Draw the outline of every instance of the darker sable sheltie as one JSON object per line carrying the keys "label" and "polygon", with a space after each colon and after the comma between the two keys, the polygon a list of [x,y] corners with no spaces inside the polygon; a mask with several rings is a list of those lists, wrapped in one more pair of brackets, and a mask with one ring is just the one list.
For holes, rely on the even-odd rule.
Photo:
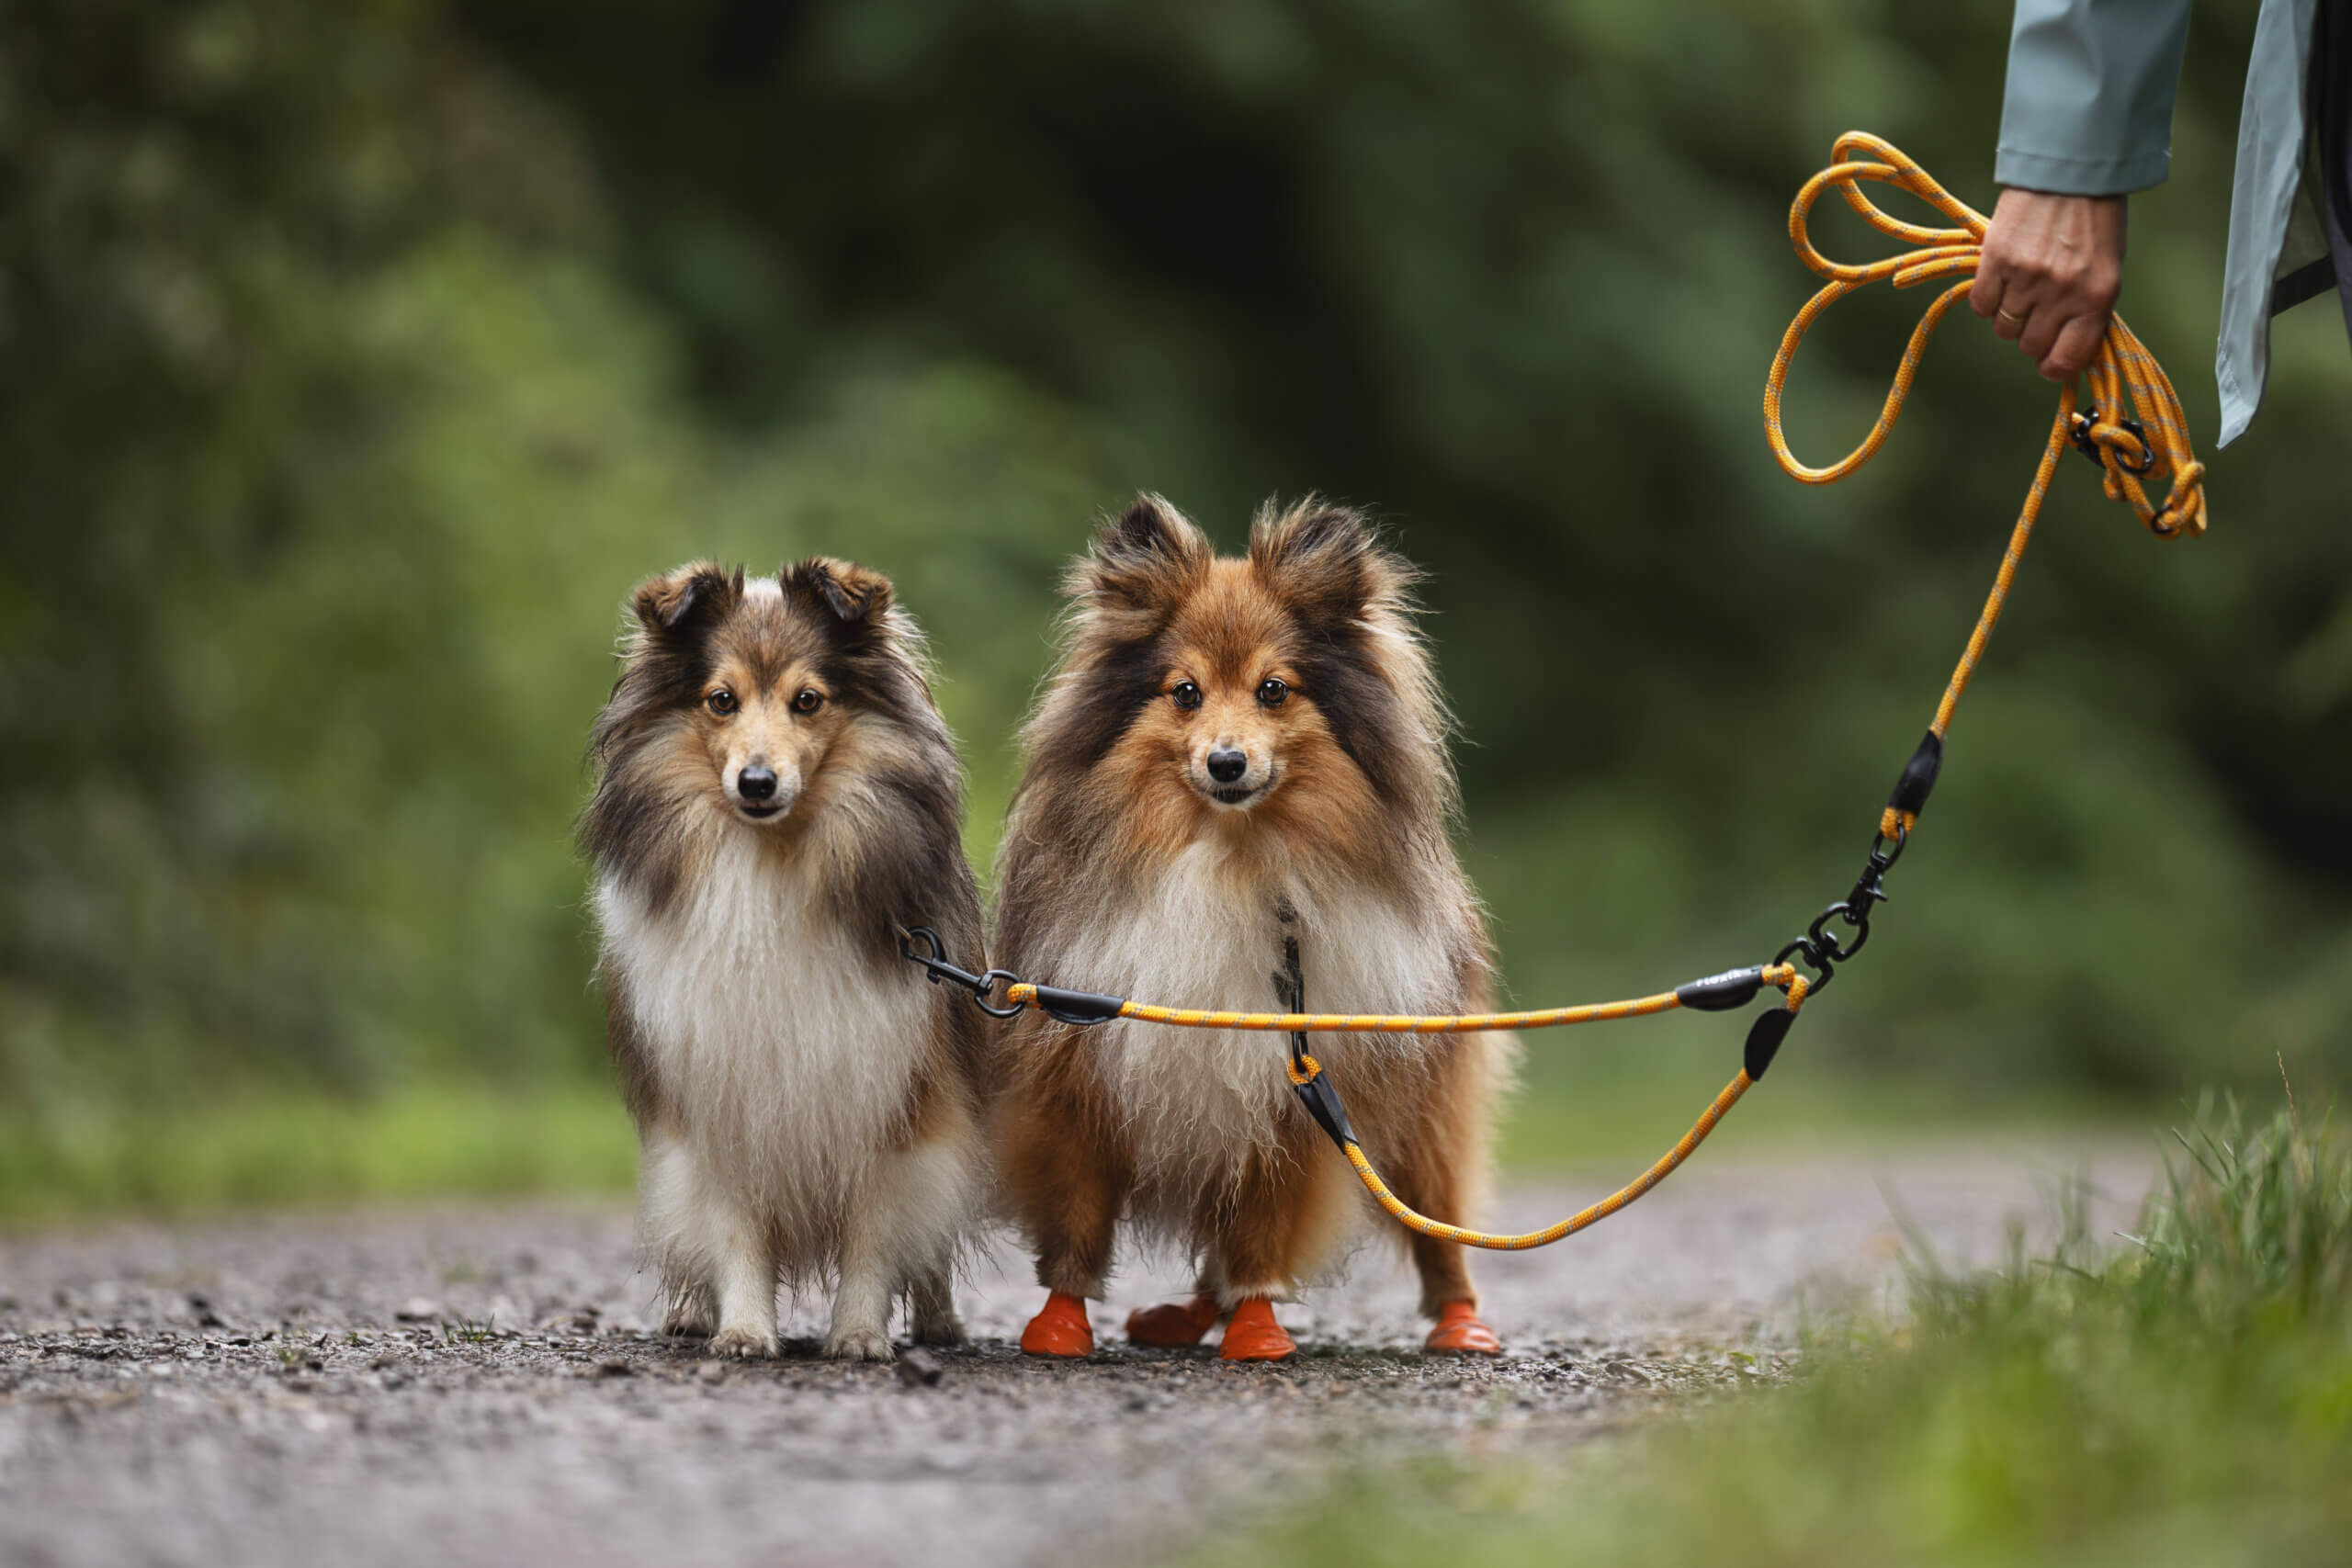
{"label": "darker sable sheltie", "polygon": [[[1481,913],[1449,841],[1456,799],[1445,714],[1408,597],[1415,570],[1378,544],[1357,513],[1312,502],[1256,518],[1247,559],[1218,558],[1201,531],[1154,497],[1104,525],[1071,574],[1072,622],[1060,661],[1024,731],[1026,763],[1001,852],[998,960],[1027,979],[1185,1008],[1282,1011],[1288,942],[1297,942],[1308,1010],[1450,1014],[1484,1007],[1489,968]],[[995,1127],[1001,1175],[1050,1297],[1022,1342],[1034,1354],[1083,1355],[1093,1344],[1082,1301],[1102,1294],[1120,1220],[1188,1247],[1199,1264],[1198,1295],[1130,1316],[1129,1338],[1154,1345],[1193,1344],[1229,1314],[1221,1353],[1231,1359],[1279,1359],[1295,1349],[1269,1306],[1335,1264],[1370,1203],[1290,1089],[1283,1036],[1117,1022],[1083,1032],[1026,1014],[1008,1044]],[[1510,1047],[1492,1034],[1315,1036],[1314,1051],[1345,1097],[1366,1152],[1401,1199],[1440,1220],[1465,1222],[1482,1190],[1489,1107]],[[1496,1351],[1459,1247],[1417,1236],[1410,1243],[1436,1349]]]}
{"label": "darker sable sheltie", "polygon": [[622,674],[593,732],[598,783],[581,828],[594,867],[611,1054],[640,1140],[643,1240],[662,1269],[670,1332],[709,1335],[715,1355],[775,1354],[777,1282],[836,1277],[828,1355],[889,1359],[888,1315],[896,1295],[908,1293],[915,1340],[957,1340],[951,1271],[983,1170],[980,1016],[898,955],[896,926],[931,926],[956,954],[979,954],[981,909],[959,839],[962,777],[951,735],[929,697],[919,632],[880,575],[847,563],[811,558],[763,580],[698,563],[645,583],[632,597]]}

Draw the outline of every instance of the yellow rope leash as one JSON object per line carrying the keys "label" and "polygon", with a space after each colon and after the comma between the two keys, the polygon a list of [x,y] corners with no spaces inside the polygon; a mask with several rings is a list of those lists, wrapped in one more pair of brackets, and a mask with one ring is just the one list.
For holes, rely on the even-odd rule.
{"label": "yellow rope leash", "polygon": [[1589,1207],[1538,1231],[1510,1235],[1474,1231],[1430,1219],[1408,1207],[1384,1184],[1357,1144],[1351,1140],[1341,1145],[1343,1154],[1376,1202],[1406,1227],[1439,1240],[1493,1250],[1525,1250],[1545,1246],[1573,1235],[1619,1212],[1659,1184],[1691,1154],[1754,1082],[1744,1069],[1725,1088],[1679,1142],[1637,1179]]}
{"label": "yellow rope leash", "polygon": [[[2114,319],[2085,378],[2092,406],[2077,412],[2075,382],[2064,385],[2043,453],[1990,592],[1928,730],[1883,813],[1866,869],[1847,898],[1829,907],[1770,964],[1714,976],[1671,991],[1625,1000],[1512,1013],[1408,1016],[1184,1010],[1026,983],[1001,970],[973,976],[946,963],[934,932],[901,931],[901,951],[941,978],[971,987],[984,1010],[1008,1017],[1033,1006],[1063,1021],[1082,1026],[1121,1019],[1181,1027],[1290,1032],[1295,1039],[1289,1076],[1309,1111],[1332,1137],[1375,1202],[1406,1227],[1440,1240],[1497,1250],[1525,1250],[1566,1238],[1624,1209],[1679,1168],[1762,1075],[1807,997],[1863,945],[1872,906],[1885,897],[1879,880],[1901,852],[1936,780],[1947,731],[2001,613],[2058,463],[2070,443],[2100,463],[2107,497],[2129,503],[2151,532],[2165,539],[2201,534],[2208,525],[2202,465],[2193,458],[2181,404],[2165,373],[2120,318]],[[1446,1034],[1479,1031],[1551,1028],[1651,1016],[1686,1008],[1722,1011],[1745,1005],[1768,986],[1784,993],[1783,1005],[1758,1016],[1748,1033],[1746,1065],[1679,1141],[1637,1179],[1595,1204],[1541,1230],[1510,1235],[1471,1230],[1423,1216],[1394,1194],[1368,1160],[1320,1064],[1304,1049],[1307,1032]],[[1790,239],[1806,265],[1828,280],[1792,321],[1769,372],[1763,403],[1767,437],[1782,468],[1802,482],[1825,485],[1849,477],[1873,457],[1898,420],[1927,344],[1946,313],[1973,286],[1988,220],[1948,193],[1911,159],[1876,136],[1849,131],[1835,142],[1832,164],[1805,182],[1790,209]],[[1899,288],[1955,277],[1930,303],[1910,337],[1878,418],[1857,448],[1825,468],[1796,459],[1782,434],[1781,410],[1785,378],[1803,336],[1831,304],[1868,284],[1887,280]],[[1822,192],[1834,188],[1874,229],[1914,248],[1860,266],[1830,261],[1811,243],[1806,219]],[[1896,186],[1958,225],[1938,229],[1906,222],[1881,209],[1861,188],[1866,181]],[[2170,480],[2161,506],[2150,499],[2149,484]],[[1787,960],[1794,953],[1818,972],[1810,978]],[[988,1001],[998,981],[1006,982],[1002,1008]],[[913,952],[912,936],[930,941],[931,957]],[[1843,938],[1826,929],[1834,917],[1849,928]]]}
{"label": "yellow rope leash", "polygon": [[[1989,220],[1951,196],[1913,160],[1877,136],[1849,131],[1834,143],[1832,164],[1805,182],[1792,204],[1788,226],[1792,245],[1808,268],[1828,279],[1792,321],[1768,374],[1763,408],[1768,440],[1783,470],[1803,482],[1824,485],[1849,477],[1874,457],[1899,417],[1928,342],[1949,309],[1971,290]],[[2194,457],[2179,398],[2159,364],[2120,317],[2115,317],[2086,377],[2092,407],[2078,414],[2075,381],[2064,385],[2044,451],[1988,597],[1928,729],[1937,753],[2002,611],[2058,462],[2071,442],[2091,454],[2101,465],[2108,499],[2126,501],[2151,532],[2165,539],[2200,535],[2208,525],[2202,466]],[[1879,416],[1858,447],[1826,468],[1809,467],[1793,455],[1781,431],[1781,396],[1789,368],[1804,333],[1831,304],[1872,282],[1890,281],[1900,289],[1947,277],[1959,278],[1933,299],[1910,336]],[[1860,266],[1832,261],[1813,245],[1806,224],[1812,208],[1824,192],[1833,188],[1878,231],[1917,247]],[[1880,209],[1862,188],[1865,182],[1890,183],[1937,209],[1959,227],[1928,228],[1904,221]],[[1896,840],[1917,824],[1917,805],[1892,801],[1882,817],[1881,835]],[[2151,501],[2144,480],[2168,479],[2171,489],[2161,507]]]}
{"label": "yellow rope leash", "polygon": [[[1376,1203],[1406,1227],[1442,1241],[1493,1250],[1526,1250],[1552,1244],[1613,1215],[1657,1186],[1692,1154],[1756,1081],[1744,1067],[1670,1150],[1634,1180],[1600,1201],[1553,1224],[1532,1232],[1506,1235],[1478,1231],[1431,1219],[1412,1209],[1395,1195],[1378,1175],[1351,1134],[1338,1138],[1341,1151]],[[1785,983],[1788,998],[1784,1012],[1792,1018],[1802,1006],[1809,984],[1802,975],[1791,975]],[[1320,1070],[1308,1055],[1304,1077],[1296,1065],[1290,1072],[1295,1085],[1306,1086]]]}
{"label": "yellow rope leash", "polygon": [[[1562,1027],[1650,1016],[1687,1005],[1679,989],[1626,1000],[1518,1012],[1450,1015],[1401,1015],[1257,1012],[1176,1009],[1116,998],[1117,1010],[1108,1017],[1182,1027],[1259,1032],[1442,1034]],[[1038,1004],[1040,987],[1017,981],[1005,988],[1006,1003],[1025,1007]],[[1793,964],[1761,965],[1758,973],[1764,986],[1783,987],[1798,975]]]}

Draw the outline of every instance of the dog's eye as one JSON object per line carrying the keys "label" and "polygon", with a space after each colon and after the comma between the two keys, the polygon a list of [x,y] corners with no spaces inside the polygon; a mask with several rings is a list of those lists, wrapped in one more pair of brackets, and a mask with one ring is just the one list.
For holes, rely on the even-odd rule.
{"label": "dog's eye", "polygon": [[1177,706],[1183,709],[1193,709],[1199,707],[1203,699],[1201,689],[1193,682],[1186,681],[1176,683],[1170,694]]}
{"label": "dog's eye", "polygon": [[1280,679],[1270,677],[1261,682],[1257,691],[1257,699],[1261,705],[1268,707],[1280,706],[1289,694],[1288,684]]}
{"label": "dog's eye", "polygon": [[711,692],[706,699],[707,705],[715,715],[727,716],[735,713],[739,707],[738,700],[731,691],[722,688]]}
{"label": "dog's eye", "polygon": [[794,711],[802,714],[809,714],[819,710],[824,700],[822,694],[814,688],[803,688],[795,696],[792,705]]}

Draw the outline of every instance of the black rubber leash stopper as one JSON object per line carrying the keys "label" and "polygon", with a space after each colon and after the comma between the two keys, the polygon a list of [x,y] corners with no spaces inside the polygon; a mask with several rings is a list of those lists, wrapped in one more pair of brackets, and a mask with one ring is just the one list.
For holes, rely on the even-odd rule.
{"label": "black rubber leash stopper", "polygon": [[1041,985],[1033,987],[1035,1005],[1050,1017],[1061,1022],[1082,1026],[1102,1023],[1117,1018],[1125,1003],[1125,998]]}
{"label": "black rubber leash stopper", "polygon": [[1294,1086],[1300,1100],[1311,1116],[1343,1152],[1348,1145],[1357,1142],[1336,1089],[1331,1086],[1328,1074],[1319,1072],[1310,1081]]}
{"label": "black rubber leash stopper", "polygon": [[1675,994],[1680,1006],[1693,1010],[1724,1011],[1737,1010],[1754,998],[1761,988],[1763,977],[1762,966],[1751,966],[1710,976],[1678,987]]}
{"label": "black rubber leash stopper", "polygon": [[1930,731],[1925,737],[1905,765],[1889,798],[1888,805],[1897,812],[1915,818],[1921,813],[1936,783],[1942,759],[1943,744],[1941,738]]}
{"label": "black rubber leash stopper", "polygon": [[1745,1044],[1745,1066],[1747,1076],[1751,1082],[1760,1081],[1780,1049],[1797,1016],[1795,1012],[1784,1007],[1771,1010],[1758,1016],[1751,1025]]}

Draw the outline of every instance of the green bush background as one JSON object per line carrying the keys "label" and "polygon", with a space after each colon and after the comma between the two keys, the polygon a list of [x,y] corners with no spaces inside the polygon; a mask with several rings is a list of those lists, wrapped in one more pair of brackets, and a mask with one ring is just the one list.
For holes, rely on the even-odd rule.
{"label": "green bush background", "polygon": [[[1939,338],[1900,433],[1865,476],[1825,492],[1781,477],[1758,429],[1763,367],[1811,281],[1787,250],[1785,204],[1848,127],[1881,131],[1986,206],[2008,7],[1836,0],[1651,5],[863,0],[863,4],[23,0],[0,16],[0,1098],[15,1127],[285,1089],[356,1100],[453,1083],[574,1094],[603,1069],[571,819],[623,594],[636,579],[699,554],[773,565],[820,549],[881,567],[933,632],[976,782],[970,842],[983,871],[1013,765],[1009,735],[1046,659],[1057,563],[1135,489],[1163,491],[1232,545],[1261,498],[1314,489],[1376,506],[1430,577],[1431,628],[1465,729],[1466,858],[1493,907],[1510,996],[1529,1005],[1645,990],[1768,953],[1849,883],[1885,788],[1918,735],[1998,554],[2050,414],[2045,384],[1965,315]],[[2244,443],[2215,454],[2211,347],[2249,6],[2199,11],[2167,186],[2135,202],[2125,310],[2175,374],[2211,466],[2212,536],[2159,547],[2071,460],[1872,952],[1792,1046],[1807,1074],[1874,1074],[1948,1104],[2028,1092],[2139,1101],[2276,1071],[2324,1084],[2352,1058],[2352,582],[2351,357],[2328,302],[2281,319],[2268,410]],[[1853,301],[1799,362],[1791,434],[1818,461],[1860,436],[1920,299]],[[1732,1059],[1729,1024],[1537,1045],[1532,1114],[1668,1072],[1702,1098]],[[1833,249],[1872,243],[1842,216],[1824,225]]]}

